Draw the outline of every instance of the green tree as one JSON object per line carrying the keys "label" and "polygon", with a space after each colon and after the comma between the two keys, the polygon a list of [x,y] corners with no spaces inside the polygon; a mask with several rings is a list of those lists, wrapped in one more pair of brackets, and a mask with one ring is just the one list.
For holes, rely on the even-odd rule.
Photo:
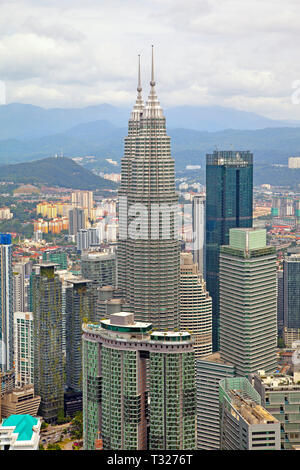
{"label": "green tree", "polygon": [[83,434],[83,416],[82,412],[77,412],[74,417],[71,423],[72,425],[72,429],[71,431],[73,436],[77,438],[77,439],[81,439]]}

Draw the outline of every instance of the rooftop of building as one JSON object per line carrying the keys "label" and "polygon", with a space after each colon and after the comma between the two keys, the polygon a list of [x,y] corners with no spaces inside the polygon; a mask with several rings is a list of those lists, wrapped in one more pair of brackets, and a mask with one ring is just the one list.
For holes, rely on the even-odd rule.
{"label": "rooftop of building", "polygon": [[14,434],[18,434],[17,441],[30,441],[32,437],[34,431],[33,427],[38,425],[38,419],[31,416],[31,415],[26,414],[24,415],[12,415],[2,421],[1,428],[7,427],[11,427],[15,428],[13,432]]}
{"label": "rooftop of building", "polygon": [[72,279],[66,279],[66,282],[71,284],[78,285],[83,284],[92,283],[93,281],[87,279],[81,278],[77,278]]}
{"label": "rooftop of building", "polygon": [[280,389],[284,387],[293,387],[293,389],[296,385],[298,389],[300,389],[300,385],[299,383],[298,385],[293,376],[291,376],[279,373],[270,374],[266,374],[265,371],[258,371],[257,375],[260,379],[263,384],[271,388],[277,389],[276,388]]}
{"label": "rooftop of building", "polygon": [[92,251],[88,251],[90,252],[85,252],[83,253],[81,258],[84,259],[94,260],[108,258],[114,258],[115,256],[115,254],[111,252],[106,252]]}
{"label": "rooftop of building", "polygon": [[230,363],[221,358],[220,352],[216,352],[214,353],[204,357],[201,357],[201,361],[203,360],[209,362],[216,363],[224,365],[232,366],[234,365]]}
{"label": "rooftop of building", "polygon": [[249,398],[244,398],[242,390],[227,390],[227,394],[230,396],[231,402],[234,407],[246,421],[250,424],[259,424],[276,423],[279,421],[271,415],[267,410],[257,403]]}

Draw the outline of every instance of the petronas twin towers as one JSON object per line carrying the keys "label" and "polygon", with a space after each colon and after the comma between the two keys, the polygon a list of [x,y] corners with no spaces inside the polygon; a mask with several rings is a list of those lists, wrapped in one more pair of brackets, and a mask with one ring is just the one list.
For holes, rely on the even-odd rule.
{"label": "petronas twin towers", "polygon": [[178,237],[176,220],[178,208],[178,197],[175,191],[175,174],[174,161],[171,157],[170,138],[166,132],[166,120],[156,94],[154,77],[153,46],[152,49],[152,66],[149,97],[145,105],[143,101],[139,62],[137,98],[129,120],[128,135],[125,139],[125,151],[122,159],[121,182],[119,193],[119,237],[117,257],[118,265],[118,285],[135,316],[136,321],[151,322],[154,328],[172,330],[179,327],[179,290],[180,268],[180,244]]}

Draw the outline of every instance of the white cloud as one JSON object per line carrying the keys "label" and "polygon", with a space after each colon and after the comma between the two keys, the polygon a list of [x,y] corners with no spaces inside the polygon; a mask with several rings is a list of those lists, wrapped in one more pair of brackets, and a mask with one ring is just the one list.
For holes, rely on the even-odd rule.
{"label": "white cloud", "polygon": [[47,106],[76,106],[106,102],[117,104],[131,103],[135,97],[137,53],[142,53],[142,71],[144,86],[144,98],[148,94],[150,69],[150,45],[154,42],[157,86],[160,99],[164,106],[183,104],[215,104],[235,107],[267,115],[274,118],[300,119],[300,106],[293,105],[291,99],[293,82],[300,79],[300,64],[298,58],[300,3],[296,0],[243,0],[141,0],[44,0],[0,0],[0,80],[6,81],[7,101],[21,101]]}

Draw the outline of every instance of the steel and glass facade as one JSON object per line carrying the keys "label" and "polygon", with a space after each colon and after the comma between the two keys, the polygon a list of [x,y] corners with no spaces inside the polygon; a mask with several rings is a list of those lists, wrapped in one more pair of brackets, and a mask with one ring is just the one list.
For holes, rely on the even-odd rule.
{"label": "steel and glass facade", "polygon": [[237,375],[246,376],[261,369],[271,372],[276,370],[277,324],[276,267],[276,251],[274,247],[266,245],[266,229],[230,229],[230,245],[221,247],[220,262],[220,352],[223,359],[235,365]]}
{"label": "steel and glass facade", "polygon": [[111,315],[110,320],[103,320],[100,325],[83,325],[83,403],[84,449],[95,449],[95,440],[101,435],[104,450],[166,450],[195,449],[195,396],[194,353],[190,334],[186,332],[151,332],[152,327],[150,323],[134,323],[132,314],[126,311]]}
{"label": "steel and glass facade", "polygon": [[[154,78],[152,75],[150,95],[145,106],[143,102],[140,84],[138,88],[138,96],[129,123],[121,169],[121,186],[119,192],[119,235],[117,256],[118,270],[118,286],[122,291],[137,321],[151,322],[154,327],[172,330],[179,327],[179,285],[180,249],[177,220],[178,204],[178,196],[175,190],[175,174],[174,161],[171,157],[170,138],[166,132],[166,120],[156,94]],[[166,218],[168,227],[165,231],[163,217],[169,210],[171,216]]]}
{"label": "steel and glass facade", "polygon": [[229,244],[229,229],[236,227],[252,227],[253,201],[253,155],[248,151],[216,151],[212,154],[207,154],[206,159],[206,278],[207,288],[212,298],[213,306],[213,351],[219,351],[219,262],[220,246]]}

